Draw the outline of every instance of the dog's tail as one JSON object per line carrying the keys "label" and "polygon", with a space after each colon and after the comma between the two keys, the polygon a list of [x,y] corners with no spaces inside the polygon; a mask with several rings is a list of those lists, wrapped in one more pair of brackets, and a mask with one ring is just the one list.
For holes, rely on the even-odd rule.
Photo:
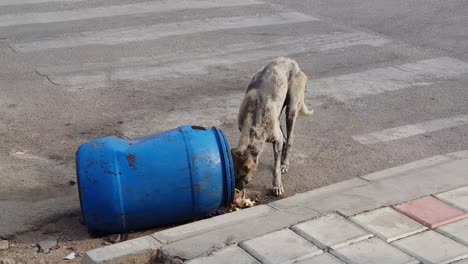
{"label": "dog's tail", "polygon": [[307,106],[306,106],[304,101],[303,101],[301,106],[300,113],[306,116],[309,116],[313,114],[314,112],[314,110],[308,110]]}

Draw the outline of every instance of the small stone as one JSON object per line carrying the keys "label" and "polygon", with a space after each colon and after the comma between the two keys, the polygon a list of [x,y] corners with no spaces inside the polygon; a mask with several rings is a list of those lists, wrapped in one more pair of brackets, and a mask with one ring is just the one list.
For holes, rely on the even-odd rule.
{"label": "small stone", "polygon": [[55,239],[48,239],[41,241],[38,243],[39,251],[40,251],[46,254],[50,252],[50,249],[56,246],[57,244],[57,240]]}
{"label": "small stone", "polygon": [[0,250],[8,250],[9,248],[9,244],[8,240],[0,240]]}
{"label": "small stone", "polygon": [[107,238],[107,242],[108,241],[114,244],[114,243],[118,243],[126,240],[126,239],[128,235],[129,234],[122,233],[124,234],[117,234],[111,235],[111,236]]}

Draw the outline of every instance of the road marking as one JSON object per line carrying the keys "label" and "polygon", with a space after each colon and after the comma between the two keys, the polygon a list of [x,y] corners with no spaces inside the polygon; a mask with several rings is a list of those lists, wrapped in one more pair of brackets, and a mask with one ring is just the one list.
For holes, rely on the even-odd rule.
{"label": "road marking", "polygon": [[228,54],[215,54],[202,59],[165,66],[134,67],[126,69],[120,69],[115,71],[111,78],[118,80],[147,80],[164,78],[168,74],[188,75],[193,74],[204,74],[209,73],[208,67],[219,65],[229,65],[263,59],[275,57],[280,54],[285,55],[304,52],[313,52],[324,51],[358,45],[381,45],[389,41],[384,39],[360,32],[354,32],[352,33],[342,33],[301,38],[296,40],[284,40],[268,44],[263,47],[248,51],[242,49],[241,52]]}
{"label": "road marking", "polygon": [[147,2],[135,4],[104,6],[100,7],[61,11],[38,13],[27,13],[0,15],[0,27],[20,25],[73,21],[97,18],[104,18],[127,15],[131,15],[149,13],[158,13],[177,10],[204,8],[229,7],[237,6],[256,5],[262,4],[264,3],[254,0],[235,0],[237,1],[223,0],[170,0],[172,1],[156,2]]}
{"label": "road marking", "polygon": [[49,160],[49,159],[35,155],[31,154],[26,151],[18,151],[12,150],[10,154],[11,156],[19,159],[28,160],[38,160],[48,162]]}
{"label": "road marking", "polygon": [[0,0],[0,6],[13,6],[31,4],[45,3],[52,2],[78,2],[87,1],[85,0]]}
{"label": "road marking", "polygon": [[343,101],[386,92],[399,90],[412,87],[430,85],[439,80],[449,78],[468,73],[468,63],[453,58],[445,57],[430,59],[402,65],[376,69],[355,73],[314,80],[311,80],[309,84],[313,88],[309,90],[311,96],[324,95]]}
{"label": "road marking", "polygon": [[452,117],[432,120],[416,124],[408,125],[392,128],[386,129],[381,131],[364,134],[360,135],[356,135],[352,136],[352,138],[362,144],[372,144],[396,140],[408,137],[449,128],[468,124],[468,115],[461,115]]}
{"label": "road marking", "polygon": [[[52,80],[71,91],[83,89],[93,89],[108,86],[102,79],[96,79],[96,83],[80,77],[84,72],[108,70],[108,74],[110,81],[121,80],[143,81],[168,78],[186,75],[206,74],[210,71],[209,67],[224,65],[229,65],[246,62],[270,58],[281,55],[305,52],[320,52],[360,45],[380,46],[390,41],[389,40],[361,32],[352,32],[348,33],[336,32],[331,34],[306,36],[298,39],[288,37],[280,38],[268,43],[253,43],[253,42],[230,45],[206,54],[180,54],[158,58],[154,58],[150,61],[145,59],[140,62],[131,60],[117,64],[102,63],[98,64],[86,64],[79,68],[73,67],[56,67],[39,69],[43,73],[49,75]],[[78,71],[78,73],[65,73],[68,71]],[[79,83],[80,78],[84,83]],[[184,61],[180,61],[181,56]]]}
{"label": "road marking", "polygon": [[284,13],[263,16],[251,16],[211,18],[211,19],[189,21],[140,27],[136,28],[124,28],[101,31],[97,31],[83,32],[59,39],[44,40],[26,43],[13,44],[13,48],[18,51],[27,52],[60,48],[75,47],[89,45],[115,45],[134,42],[148,41],[170,36],[174,36],[221,30],[273,25],[287,24],[314,21],[319,19],[300,13],[292,12]]}

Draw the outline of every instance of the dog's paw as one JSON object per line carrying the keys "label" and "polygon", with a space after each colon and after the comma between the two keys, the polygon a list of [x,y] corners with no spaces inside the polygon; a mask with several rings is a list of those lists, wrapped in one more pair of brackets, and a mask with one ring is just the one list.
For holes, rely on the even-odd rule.
{"label": "dog's paw", "polygon": [[278,197],[282,196],[284,193],[284,189],[282,185],[278,186],[274,186],[273,189],[274,194]]}
{"label": "dog's paw", "polygon": [[281,172],[282,174],[286,174],[287,173],[289,169],[289,165],[285,164],[284,164],[282,165],[281,166]]}

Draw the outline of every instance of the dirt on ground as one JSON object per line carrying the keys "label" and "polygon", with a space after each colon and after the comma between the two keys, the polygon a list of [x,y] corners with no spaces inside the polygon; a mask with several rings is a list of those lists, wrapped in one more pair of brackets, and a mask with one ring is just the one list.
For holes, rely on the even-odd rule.
{"label": "dirt on ground", "polygon": [[[8,240],[9,248],[6,250],[0,250],[0,264],[19,264],[38,263],[42,264],[49,263],[81,263],[82,257],[86,251],[112,244],[121,240],[118,235],[108,235],[98,236],[88,234],[86,226],[81,225],[79,221],[79,216],[70,216],[44,226],[37,230],[22,234],[17,236],[13,239]],[[127,239],[130,239],[150,234],[160,229],[154,229],[141,232],[129,233]],[[45,248],[45,252],[38,246],[45,241],[56,241],[56,245],[49,250]],[[63,260],[69,253],[75,253],[75,258],[71,260]]]}
{"label": "dirt on ground", "polygon": [[[81,263],[82,257],[89,250],[150,234],[165,229],[170,228],[175,226],[169,226],[137,232],[133,232],[123,235],[118,234],[110,235],[90,235],[86,227],[79,222],[80,215],[75,215],[63,218],[43,226],[39,229],[18,235],[12,239],[8,239],[8,249],[0,249],[0,264],[24,264],[35,263],[44,264],[67,263]],[[270,196],[266,196],[260,192],[253,191],[249,191],[244,198],[248,199],[256,205],[269,202],[276,199]],[[245,204],[244,200],[237,199],[238,203],[234,203],[231,207],[218,210],[212,212],[211,216],[214,216],[242,209],[251,205]],[[46,242],[56,241],[56,245],[50,249],[41,249],[39,245]],[[63,259],[71,253],[75,253],[75,258],[71,260]],[[237,193],[236,198],[240,197]]]}

